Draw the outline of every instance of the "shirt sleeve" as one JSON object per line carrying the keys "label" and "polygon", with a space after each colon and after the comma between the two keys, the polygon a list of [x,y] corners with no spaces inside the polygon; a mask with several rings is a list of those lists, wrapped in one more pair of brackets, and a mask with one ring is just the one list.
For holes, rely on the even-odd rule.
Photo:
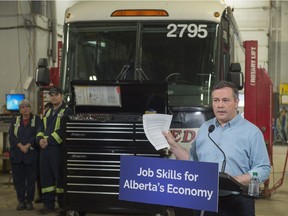
{"label": "shirt sleeve", "polygon": [[260,182],[263,182],[269,178],[270,173],[271,169],[270,162],[264,138],[262,132],[259,130],[255,135],[250,144],[251,148],[250,161],[251,170],[247,172],[252,176],[253,172],[257,172]]}
{"label": "shirt sleeve", "polygon": [[196,149],[196,139],[191,143],[190,152],[190,160],[193,161],[199,161],[197,156]]}

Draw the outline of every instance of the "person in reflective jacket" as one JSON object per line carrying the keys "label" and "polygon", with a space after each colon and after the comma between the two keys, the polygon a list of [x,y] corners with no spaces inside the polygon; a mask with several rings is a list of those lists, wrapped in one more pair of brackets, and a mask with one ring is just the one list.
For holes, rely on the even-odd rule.
{"label": "person in reflective jacket", "polygon": [[51,88],[49,91],[51,106],[44,115],[42,120],[43,122],[42,126],[37,134],[37,141],[40,147],[40,171],[41,185],[43,208],[39,209],[38,212],[39,215],[43,215],[48,214],[55,211],[55,198],[57,195],[57,199],[59,208],[59,214],[64,213],[63,204],[63,195],[64,191],[63,186],[63,146],[62,148],[63,140],[63,134],[62,117],[68,115],[73,115],[72,109],[63,102],[63,98],[62,94],[61,89],[57,88]]}
{"label": "person in reflective jacket", "polygon": [[31,106],[28,100],[24,99],[19,105],[20,115],[15,117],[11,124],[9,130],[10,152],[10,159],[12,168],[12,172],[13,182],[16,190],[18,202],[17,210],[25,210],[23,209],[32,210],[33,208],[32,202],[34,199],[35,189],[35,185],[37,174],[37,165],[38,161],[39,147],[36,143],[36,136],[38,128],[41,123],[40,117],[31,113]]}

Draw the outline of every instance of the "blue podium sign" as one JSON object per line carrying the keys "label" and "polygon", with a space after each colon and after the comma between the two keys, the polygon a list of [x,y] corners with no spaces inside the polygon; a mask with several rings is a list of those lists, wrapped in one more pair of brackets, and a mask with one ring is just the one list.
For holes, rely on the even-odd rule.
{"label": "blue podium sign", "polygon": [[120,173],[119,199],[122,200],[145,203],[179,207],[218,212],[218,181],[219,177],[218,168],[218,164],[214,163],[187,161],[160,158],[129,156],[121,156]]}

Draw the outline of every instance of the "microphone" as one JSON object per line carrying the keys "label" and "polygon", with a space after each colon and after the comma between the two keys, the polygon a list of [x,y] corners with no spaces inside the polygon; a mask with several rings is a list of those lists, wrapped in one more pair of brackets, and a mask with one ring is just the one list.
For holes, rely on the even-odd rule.
{"label": "microphone", "polygon": [[215,142],[210,136],[210,132],[211,133],[215,130],[215,126],[214,125],[210,125],[208,129],[208,136],[209,138],[222,153],[224,157],[224,159],[222,163],[221,172],[223,173],[225,172],[226,162],[226,156],[224,152]]}

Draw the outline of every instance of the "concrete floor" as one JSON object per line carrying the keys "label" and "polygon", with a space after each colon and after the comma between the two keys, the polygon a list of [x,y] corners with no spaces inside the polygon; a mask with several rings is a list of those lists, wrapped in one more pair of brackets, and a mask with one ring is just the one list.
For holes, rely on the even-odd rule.
{"label": "concrete floor", "polygon": [[[288,167],[284,172],[284,165],[286,157],[286,153],[288,149],[287,145],[274,145],[273,152],[273,167],[272,172],[270,178],[270,182],[269,189],[273,188],[284,174],[284,181],[282,185],[271,194],[270,198],[263,198],[256,200],[256,216],[288,216],[288,171],[287,173]],[[32,216],[37,215],[36,210],[28,211],[27,210],[21,211],[15,211],[17,205],[16,194],[14,189],[13,184],[9,184],[10,174],[0,174],[0,216]],[[86,216],[90,216],[95,215],[100,216],[111,216],[111,214],[97,214],[87,213]],[[42,207],[42,204],[34,204],[35,209],[38,209]],[[55,213],[52,213],[48,215],[55,215]],[[115,216],[120,214],[114,214]],[[182,215],[176,215],[179,216],[184,216]],[[123,214],[120,215],[124,216]]]}

